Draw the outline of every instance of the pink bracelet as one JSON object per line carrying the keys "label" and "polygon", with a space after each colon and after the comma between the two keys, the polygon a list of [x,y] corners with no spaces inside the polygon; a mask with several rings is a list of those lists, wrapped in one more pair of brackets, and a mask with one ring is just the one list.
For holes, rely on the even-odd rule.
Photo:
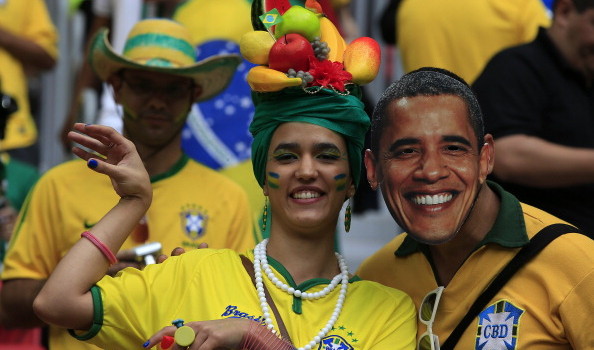
{"label": "pink bracelet", "polygon": [[102,242],[90,232],[86,231],[81,234],[81,237],[83,237],[87,239],[97,247],[107,259],[108,260],[110,264],[114,264],[118,261],[116,257],[110,249]]}

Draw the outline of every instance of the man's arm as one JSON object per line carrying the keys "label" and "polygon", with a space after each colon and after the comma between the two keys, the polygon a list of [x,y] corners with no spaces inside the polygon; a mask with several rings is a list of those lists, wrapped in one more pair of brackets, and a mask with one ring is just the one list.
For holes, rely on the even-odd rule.
{"label": "man's arm", "polygon": [[537,137],[518,134],[496,139],[495,144],[496,162],[495,160],[494,174],[503,181],[511,182],[534,187],[548,188],[590,184],[594,182],[594,149],[568,147],[549,142]]}
{"label": "man's arm", "polygon": [[0,47],[4,49],[21,62],[24,66],[41,70],[52,69],[56,62],[54,58],[44,49],[36,43],[24,37],[14,34],[0,26]]}
{"label": "man's arm", "polygon": [[22,328],[30,328],[45,325],[35,314],[32,307],[33,301],[45,283],[45,280],[25,279],[4,280],[2,287],[0,298],[0,325],[7,328],[17,327]]}

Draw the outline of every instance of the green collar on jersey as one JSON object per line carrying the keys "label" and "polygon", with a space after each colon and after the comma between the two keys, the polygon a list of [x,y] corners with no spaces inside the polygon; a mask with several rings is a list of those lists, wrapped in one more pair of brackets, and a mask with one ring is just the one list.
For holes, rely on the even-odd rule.
{"label": "green collar on jersey", "polygon": [[[288,285],[300,291],[305,292],[311,288],[317,285],[326,284],[324,285],[330,284],[331,280],[323,278],[316,278],[305,281],[298,285],[297,286],[294,280],[290,274],[282,264],[273,258],[267,255],[268,259],[269,265],[282,275]],[[302,299],[294,296],[293,301],[292,310],[297,314],[302,314]],[[352,276],[349,280],[350,283],[362,280],[357,276]],[[253,255],[251,258],[253,259]]]}
{"label": "green collar on jersey", "polygon": [[184,153],[182,153],[182,155],[178,161],[168,170],[165,172],[151,177],[150,180],[151,183],[154,183],[158,181],[172,176],[179,172],[188,162],[189,161],[189,157]]}

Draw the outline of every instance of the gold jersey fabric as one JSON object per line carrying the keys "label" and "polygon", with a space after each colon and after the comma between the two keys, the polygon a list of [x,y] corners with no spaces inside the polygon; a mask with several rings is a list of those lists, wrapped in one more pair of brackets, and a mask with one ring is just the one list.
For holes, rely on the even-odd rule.
{"label": "gold jersey fabric", "polygon": [[[262,321],[262,313],[255,287],[241,262],[239,254],[230,250],[203,249],[190,252],[178,257],[172,257],[162,264],[149,266],[144,271],[125,270],[116,278],[104,277],[94,288],[95,322],[91,329],[86,333],[77,332],[78,337],[110,349],[130,349],[138,347],[161,328],[170,325],[173,320],[180,318],[186,322],[238,317]],[[416,313],[410,297],[400,291],[354,277],[350,281],[343,309],[333,328],[322,340],[323,348],[358,349],[387,349],[394,350],[415,349]],[[340,285],[324,298],[313,300],[304,300],[294,297],[279,289],[264,276],[265,284],[278,309],[294,345],[303,346],[311,340],[327,322],[333,312],[340,290]],[[322,290],[330,281],[326,279],[311,279],[296,286],[292,278],[280,263],[269,258],[271,267],[279,279],[303,291],[313,292]],[[253,254],[250,250],[246,255],[253,261]]]}
{"label": "gold jersey fabric", "polygon": [[496,53],[504,48],[531,41],[536,35],[539,26],[549,26],[550,19],[541,0],[411,0],[402,0],[396,15],[397,41],[402,57],[404,71],[408,72],[426,66],[444,68],[457,74],[470,84],[477,78],[490,58]]}
{"label": "gold jersey fabric", "polygon": [[[16,99],[18,106],[18,111],[10,115],[6,128],[5,138],[0,141],[0,151],[33,145],[37,138],[37,130],[29,108],[27,81],[25,70],[21,62],[0,46],[0,91]],[[4,29],[30,40],[40,46],[52,57],[57,57],[57,51],[58,33],[51,20],[43,0],[29,0],[25,1],[13,0],[4,0],[0,6],[0,26]]]}
{"label": "gold jersey fabric", "polygon": [[[455,349],[525,349],[538,350],[589,349],[594,348],[594,319],[590,316],[594,306],[594,240],[578,233],[570,233],[557,238],[511,278],[467,329]],[[442,344],[447,338],[480,294],[529,239],[546,226],[563,221],[545,212],[520,202],[496,184],[488,182],[501,198],[501,208],[495,224],[482,243],[465,261],[443,292],[433,327]],[[417,243],[405,234],[401,234],[362,263],[359,270],[360,276],[402,290],[410,295],[418,308],[425,294],[438,287],[431,264],[423,252],[427,252],[427,247]],[[418,334],[425,332],[426,326],[419,323]]]}
{"label": "gold jersey fabric", "polygon": [[[246,193],[236,183],[184,156],[168,172],[152,178],[153,200],[146,216],[148,231],[134,231],[121,249],[126,249],[143,243],[157,241],[163,244],[163,253],[168,254],[177,246],[191,251],[204,241],[214,248],[229,248],[244,252],[255,244]],[[119,198],[112,189],[110,179],[87,168],[84,161],[74,160],[55,167],[40,179],[29,196],[18,219],[15,233],[4,262],[3,280],[20,278],[37,279],[46,279],[73,244],[80,239],[80,234],[99,221],[102,216],[116,204]],[[64,329],[52,327],[50,332],[50,350],[86,348],[84,344],[70,337]]]}

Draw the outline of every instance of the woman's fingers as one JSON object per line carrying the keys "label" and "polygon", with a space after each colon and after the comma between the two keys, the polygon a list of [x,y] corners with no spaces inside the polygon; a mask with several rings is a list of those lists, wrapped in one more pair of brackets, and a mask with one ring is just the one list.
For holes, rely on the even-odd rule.
{"label": "woman's fingers", "polygon": [[163,328],[158,332],[153,335],[146,343],[142,344],[144,348],[149,349],[159,344],[160,344],[163,339],[164,336],[169,336],[173,337],[176,329],[177,328],[173,326],[169,326]]}
{"label": "woman's fingers", "polygon": [[143,163],[133,143],[111,127],[99,125],[89,125],[78,123],[74,125],[74,131],[69,133],[69,138],[82,147],[73,147],[73,153],[87,162],[88,167],[99,173],[109,176],[116,193],[121,197],[136,197],[142,199],[148,204],[152,195],[149,178]]}
{"label": "woman's fingers", "polygon": [[210,336],[206,333],[208,332],[201,331],[203,332],[200,331],[196,332],[196,337],[193,343],[190,345],[189,350],[199,350],[197,349],[206,350],[207,348],[208,347],[203,347],[207,341],[208,337]]}
{"label": "woman's fingers", "polygon": [[74,142],[80,146],[74,146],[73,149],[82,149],[81,146],[84,147],[102,155],[105,156],[107,147],[101,142],[96,139],[84,134],[79,133],[71,131],[69,134],[69,137],[72,142]]}
{"label": "woman's fingers", "polygon": [[117,147],[122,147],[125,149],[129,148],[128,140],[114,129],[110,127],[99,125],[88,125],[80,123],[76,123],[73,129],[76,131],[71,131],[68,135],[70,140],[90,149],[106,157],[110,152]]}

